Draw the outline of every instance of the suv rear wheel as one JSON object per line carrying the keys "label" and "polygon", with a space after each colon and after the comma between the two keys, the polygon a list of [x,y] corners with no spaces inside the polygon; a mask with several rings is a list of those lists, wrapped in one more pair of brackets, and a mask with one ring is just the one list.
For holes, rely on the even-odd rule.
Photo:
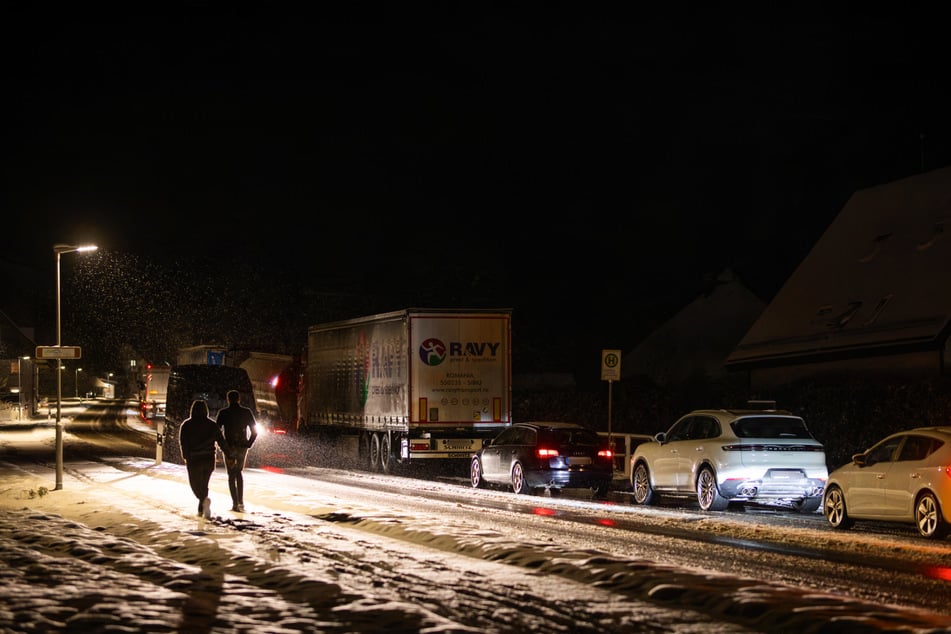
{"label": "suv rear wheel", "polygon": [[706,511],[720,511],[725,509],[728,505],[728,500],[720,495],[718,489],[716,479],[712,469],[708,467],[703,467],[698,476],[696,486],[697,497],[701,510]]}

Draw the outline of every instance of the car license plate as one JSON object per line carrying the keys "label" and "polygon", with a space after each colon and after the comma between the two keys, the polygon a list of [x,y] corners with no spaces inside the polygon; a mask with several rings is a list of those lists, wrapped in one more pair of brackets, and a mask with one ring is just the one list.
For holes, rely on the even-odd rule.
{"label": "car license plate", "polygon": [[567,457],[566,462],[569,466],[580,465],[591,465],[591,457]]}
{"label": "car license plate", "polygon": [[473,451],[475,443],[472,439],[444,439],[440,441],[440,448],[445,451]]}
{"label": "car license plate", "polygon": [[769,478],[776,480],[798,480],[804,477],[804,475],[802,471],[798,469],[771,469],[768,474]]}

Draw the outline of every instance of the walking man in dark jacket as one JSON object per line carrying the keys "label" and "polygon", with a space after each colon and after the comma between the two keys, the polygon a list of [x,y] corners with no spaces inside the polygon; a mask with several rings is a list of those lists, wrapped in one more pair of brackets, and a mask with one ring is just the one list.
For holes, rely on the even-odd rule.
{"label": "walking man in dark jacket", "polygon": [[244,512],[243,495],[243,478],[242,471],[245,465],[248,451],[254,443],[257,437],[256,423],[253,412],[248,408],[240,404],[240,393],[236,390],[230,390],[227,394],[228,406],[218,411],[217,422],[223,435],[225,444],[223,448],[228,476],[229,487],[233,503],[232,512]]}
{"label": "walking man in dark jacket", "polygon": [[216,422],[210,418],[206,401],[198,399],[192,402],[189,418],[183,421],[179,429],[179,443],[188,474],[190,487],[199,501],[198,515],[208,520],[211,516],[210,509],[209,486],[210,478],[216,466],[216,446],[224,449],[224,438]]}

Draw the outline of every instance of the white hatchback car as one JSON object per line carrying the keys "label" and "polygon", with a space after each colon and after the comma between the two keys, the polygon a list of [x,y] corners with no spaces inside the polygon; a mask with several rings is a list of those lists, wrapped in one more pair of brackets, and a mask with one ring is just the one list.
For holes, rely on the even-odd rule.
{"label": "white hatchback car", "polygon": [[667,431],[656,434],[653,441],[639,444],[631,458],[631,484],[634,503],[647,505],[661,496],[695,497],[701,509],[707,511],[723,510],[732,502],[786,504],[803,513],[818,512],[828,474],[824,447],[809,431],[803,419],[783,410],[695,410],[677,420]]}
{"label": "white hatchback car", "polygon": [[823,512],[832,526],[841,529],[851,528],[856,520],[875,520],[914,524],[922,537],[941,540],[951,532],[951,426],[939,427],[923,427],[899,432],[889,435],[864,452],[854,455],[851,462],[832,471],[824,497]]}

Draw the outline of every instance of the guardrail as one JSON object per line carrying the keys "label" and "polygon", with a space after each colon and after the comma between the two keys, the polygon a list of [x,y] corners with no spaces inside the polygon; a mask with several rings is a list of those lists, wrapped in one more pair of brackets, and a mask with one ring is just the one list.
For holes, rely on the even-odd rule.
{"label": "guardrail", "polygon": [[[629,479],[631,470],[630,459],[634,449],[641,443],[651,441],[653,436],[645,434],[621,434],[617,433],[597,432],[601,436],[610,438],[615,449],[614,461],[615,471],[618,477],[622,476]],[[622,445],[623,440],[623,453],[618,450]]]}

